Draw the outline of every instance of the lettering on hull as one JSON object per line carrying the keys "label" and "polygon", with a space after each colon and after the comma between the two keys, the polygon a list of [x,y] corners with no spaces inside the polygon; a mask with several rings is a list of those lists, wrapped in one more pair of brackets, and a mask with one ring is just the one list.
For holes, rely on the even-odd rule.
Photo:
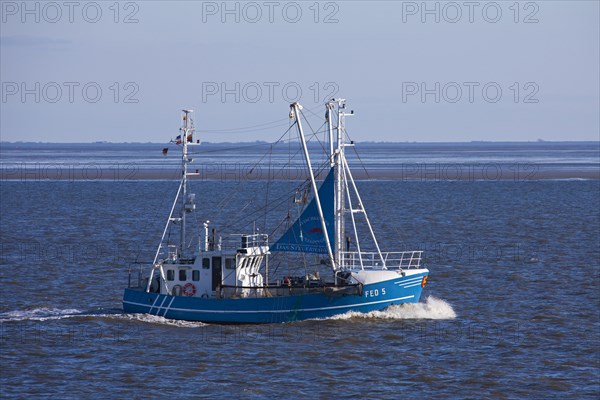
{"label": "lettering on hull", "polygon": [[385,296],[386,294],[386,289],[384,288],[378,289],[380,288],[375,288],[377,289],[366,290],[364,294],[365,298],[368,298],[379,297],[380,295]]}

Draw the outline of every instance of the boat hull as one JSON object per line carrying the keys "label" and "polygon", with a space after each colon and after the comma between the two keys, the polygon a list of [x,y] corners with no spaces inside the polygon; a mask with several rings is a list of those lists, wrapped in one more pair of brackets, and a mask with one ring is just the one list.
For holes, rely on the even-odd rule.
{"label": "boat hull", "polygon": [[386,308],[391,305],[418,302],[421,295],[423,277],[427,276],[427,269],[422,272],[364,285],[360,294],[309,293],[296,295],[252,298],[223,299],[190,297],[151,293],[138,289],[124,289],[123,308],[126,313],[144,313],[177,320],[198,321],[210,323],[273,323],[288,322],[309,319],[326,318],[351,311],[365,313]]}

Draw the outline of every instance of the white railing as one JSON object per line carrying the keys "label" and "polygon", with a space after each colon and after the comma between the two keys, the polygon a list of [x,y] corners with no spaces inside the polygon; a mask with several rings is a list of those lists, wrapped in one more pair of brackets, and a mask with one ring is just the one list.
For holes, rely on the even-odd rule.
{"label": "white railing", "polygon": [[178,246],[161,243],[157,252],[157,261],[170,262],[174,262],[179,257],[178,250]]}
{"label": "white railing", "polygon": [[[223,237],[217,238],[216,249],[221,249],[221,250],[246,248],[268,246],[268,234],[230,234]],[[209,240],[209,247],[212,247],[212,242],[213,241]]]}
{"label": "white railing", "polygon": [[388,269],[402,269],[419,268],[422,258],[422,251],[388,252],[382,252],[383,261],[378,252],[354,252],[341,252],[341,264],[342,268],[350,269],[363,268],[380,268],[385,267]]}

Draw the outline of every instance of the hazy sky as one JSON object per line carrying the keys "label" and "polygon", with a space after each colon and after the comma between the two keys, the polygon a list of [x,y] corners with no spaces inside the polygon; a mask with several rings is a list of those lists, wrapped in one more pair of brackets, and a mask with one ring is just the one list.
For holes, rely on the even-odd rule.
{"label": "hazy sky", "polygon": [[[142,1],[128,2],[101,1],[45,2],[1,1],[0,64],[2,91],[0,118],[1,140],[64,142],[122,141],[165,142],[177,135],[181,108],[194,108],[197,130],[206,141],[247,141],[276,139],[286,128],[289,102],[296,100],[321,115],[323,101],[333,95],[344,97],[357,115],[348,121],[348,131],[354,140],[423,141],[519,140],[600,140],[599,1],[472,2],[370,1],[303,2],[269,1],[247,2]],[[258,130],[235,130],[277,121]]]}

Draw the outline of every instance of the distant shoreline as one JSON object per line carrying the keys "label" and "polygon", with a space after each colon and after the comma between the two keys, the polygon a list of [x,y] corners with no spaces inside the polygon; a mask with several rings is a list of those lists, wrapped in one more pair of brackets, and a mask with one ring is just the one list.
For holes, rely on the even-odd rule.
{"label": "distant shoreline", "polygon": [[[532,141],[484,141],[430,142],[408,141],[362,141],[358,140],[354,142],[363,145],[396,144],[394,145],[490,145],[502,145],[513,144],[517,145],[530,144],[536,144],[540,145],[547,144],[592,144],[600,147],[600,141],[587,140],[583,141],[571,141],[567,140],[561,141],[542,140]],[[69,145],[158,145],[162,146],[174,143],[164,142],[66,142],[47,142],[7,141],[0,141],[0,146],[5,145],[50,145],[54,146]],[[262,141],[221,142],[220,142],[202,141],[202,145],[269,145],[274,142]]]}
{"label": "distant shoreline", "polygon": [[[353,166],[352,170],[356,179],[398,180],[405,181],[520,181],[558,179],[600,179],[600,142],[513,142],[399,143],[366,142],[358,144],[358,152],[349,151],[347,156]],[[134,144],[98,143],[75,144],[55,143],[4,143],[0,144],[0,179],[29,181],[42,180],[178,180],[181,173],[180,149],[174,144],[154,143]],[[304,161],[298,152],[291,152],[287,143],[277,147],[265,142],[245,142],[241,143],[210,143],[191,149],[196,162],[188,167],[199,174],[191,180],[231,181],[300,180],[305,179]],[[323,143],[311,143],[311,149],[314,153],[313,165],[321,165],[325,161]]]}

